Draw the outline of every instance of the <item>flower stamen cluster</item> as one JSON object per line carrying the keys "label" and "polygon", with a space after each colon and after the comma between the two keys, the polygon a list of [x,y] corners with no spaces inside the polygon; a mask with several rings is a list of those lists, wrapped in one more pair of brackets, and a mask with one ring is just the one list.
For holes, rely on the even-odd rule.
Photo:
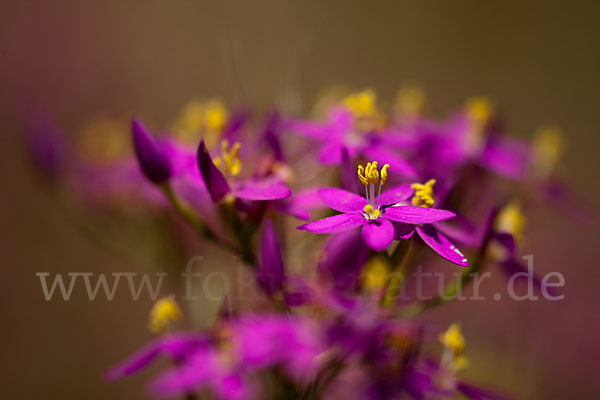
{"label": "flower stamen cluster", "polygon": [[241,171],[242,165],[241,160],[239,157],[239,152],[241,148],[241,142],[236,142],[230,147],[228,140],[221,140],[221,157],[216,157],[212,160],[216,166],[220,168],[223,167],[226,173],[230,174],[232,176],[237,176]]}
{"label": "flower stamen cluster", "polygon": [[431,179],[424,184],[417,183],[411,184],[411,188],[416,191],[412,199],[412,205],[417,206],[431,208],[435,204],[433,188],[436,182],[436,179]]}

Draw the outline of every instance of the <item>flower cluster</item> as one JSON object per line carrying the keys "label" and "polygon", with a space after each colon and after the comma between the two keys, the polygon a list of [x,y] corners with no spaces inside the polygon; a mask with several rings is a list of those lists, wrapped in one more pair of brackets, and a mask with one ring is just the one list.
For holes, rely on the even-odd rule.
{"label": "flower cluster", "polygon": [[[222,247],[236,256],[242,269],[253,277],[257,292],[242,299],[233,291],[224,295],[222,308],[208,330],[180,330],[180,323],[187,320],[186,309],[172,297],[161,298],[150,313],[149,328],[157,339],[107,373],[111,380],[134,374],[161,357],[171,361],[166,370],[150,383],[154,395],[228,399],[286,398],[416,398],[449,398],[496,399],[504,396],[463,381],[459,372],[469,365],[460,324],[453,324],[432,343],[431,327],[414,318],[421,313],[448,300],[440,294],[431,301],[401,301],[398,295],[410,283],[407,278],[417,263],[432,266],[447,262],[464,272],[462,286],[469,284],[469,273],[496,265],[509,274],[525,270],[517,255],[524,236],[524,210],[542,203],[573,211],[573,197],[559,179],[558,168],[563,146],[557,128],[542,128],[531,142],[507,135],[491,101],[482,97],[470,98],[464,107],[441,122],[423,115],[424,95],[418,88],[404,88],[391,108],[380,108],[373,90],[321,98],[311,118],[300,119],[271,110],[262,120],[245,108],[228,109],[221,100],[194,100],[186,106],[165,133],[155,135],[141,119],[133,118],[129,127],[117,121],[96,121],[83,131],[76,146],[69,145],[53,125],[36,120],[29,130],[28,141],[35,164],[53,186],[70,189],[69,201],[79,201],[84,209],[120,210],[125,208],[178,216],[198,232],[199,242]],[[173,240],[189,242],[190,229],[171,226]]]}

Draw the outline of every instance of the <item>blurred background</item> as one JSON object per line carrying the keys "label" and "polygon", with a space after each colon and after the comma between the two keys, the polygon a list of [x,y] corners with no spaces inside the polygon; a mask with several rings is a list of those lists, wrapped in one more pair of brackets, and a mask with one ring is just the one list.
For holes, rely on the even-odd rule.
{"label": "blurred background", "polygon": [[[66,399],[143,398],[143,384],[158,368],[110,385],[103,382],[102,372],[151,338],[145,327],[150,303],[117,295],[112,303],[101,297],[92,303],[77,289],[68,303],[56,298],[46,303],[36,273],[135,271],[144,261],[162,267],[148,243],[160,243],[160,238],[148,239],[144,225],[131,227],[120,241],[124,250],[138,258],[135,264],[109,253],[82,236],[31,173],[23,148],[22,131],[28,113],[42,110],[74,138],[91,118],[101,115],[126,120],[133,114],[144,117],[152,127],[167,126],[185,103],[195,97],[220,96],[231,103],[253,104],[259,111],[283,103],[296,112],[307,112],[321,88],[340,83],[358,89],[373,87],[383,101],[391,102],[400,84],[418,83],[428,95],[428,113],[440,117],[461,106],[470,95],[489,95],[508,118],[508,130],[515,136],[530,137],[540,123],[553,122],[566,131],[568,179],[595,213],[600,199],[598,158],[600,87],[600,4],[594,1],[573,3],[561,1],[503,2],[459,1],[434,2],[282,1],[233,2],[229,1],[11,1],[0,2],[0,175],[3,182],[0,209],[2,267],[3,365],[0,388],[3,398]],[[562,302],[489,301],[447,305],[426,316],[437,323],[460,320],[463,324],[471,366],[463,375],[526,399],[600,399],[597,371],[600,358],[598,305],[598,231],[546,208],[528,215],[528,238],[524,254],[534,254],[537,272],[560,271],[566,277],[565,298]],[[493,284],[482,295],[496,292]]]}

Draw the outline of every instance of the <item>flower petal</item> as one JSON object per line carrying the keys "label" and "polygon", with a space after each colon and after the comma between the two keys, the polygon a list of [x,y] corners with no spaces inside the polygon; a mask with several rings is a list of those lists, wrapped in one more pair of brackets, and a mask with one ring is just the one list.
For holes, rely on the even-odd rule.
{"label": "flower petal", "polygon": [[283,183],[277,180],[269,179],[258,179],[254,180],[250,180],[239,182],[234,189],[233,193],[236,197],[247,200],[274,200],[285,199],[291,195],[291,190]]}
{"label": "flower petal", "polygon": [[329,187],[330,188],[324,188],[319,190],[318,193],[320,197],[327,206],[337,211],[347,213],[358,212],[362,212],[364,207],[367,203],[367,199],[347,191],[341,189]]}
{"label": "flower petal", "polygon": [[148,129],[141,121],[133,118],[132,123],[133,144],[138,163],[144,174],[149,180],[155,184],[162,184],[171,178],[171,166],[168,158]]}
{"label": "flower petal", "polygon": [[343,149],[344,149],[343,145],[339,142],[331,142],[324,145],[320,148],[319,155],[319,161],[325,165],[333,165],[341,163],[342,159]]}
{"label": "flower petal", "polygon": [[409,184],[402,184],[383,191],[379,198],[379,203],[384,206],[396,204],[401,202],[406,201],[413,195],[414,191]]}
{"label": "flower petal", "polygon": [[384,217],[391,220],[405,223],[416,224],[431,223],[449,219],[455,217],[454,213],[446,210],[440,209],[422,207],[412,206],[398,206],[396,207],[389,207],[384,209]]}
{"label": "flower petal", "polygon": [[314,233],[324,234],[333,233],[341,233],[355,228],[365,223],[366,221],[365,217],[360,213],[351,213],[347,214],[341,214],[314,221],[310,223],[299,226],[297,229],[304,230]]}
{"label": "flower petal", "polygon": [[455,245],[450,242],[445,236],[440,233],[431,225],[425,225],[421,226],[417,226],[416,231],[426,244],[444,258],[460,266],[468,266],[469,264],[466,258]]}
{"label": "flower petal", "polygon": [[379,251],[386,249],[390,245],[394,238],[395,232],[394,227],[391,222],[384,218],[379,218],[379,219],[368,221],[363,227],[361,232],[363,239],[367,245],[369,247],[374,250]]}
{"label": "flower petal", "polygon": [[267,294],[272,295],[281,290],[284,280],[284,269],[279,240],[277,236],[277,232],[270,218],[266,218],[264,222],[261,245],[261,261],[256,273],[257,280],[260,286],[264,289]]}
{"label": "flower petal", "polygon": [[213,201],[217,202],[221,200],[230,192],[230,188],[224,176],[223,175],[214,164],[205,144],[204,139],[202,139],[199,145],[197,155],[197,159],[200,172]]}

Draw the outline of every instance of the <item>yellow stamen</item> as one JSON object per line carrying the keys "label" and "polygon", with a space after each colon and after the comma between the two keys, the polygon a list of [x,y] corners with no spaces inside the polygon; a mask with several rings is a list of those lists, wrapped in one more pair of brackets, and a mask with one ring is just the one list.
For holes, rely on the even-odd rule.
{"label": "yellow stamen", "polygon": [[487,123],[493,114],[494,110],[494,107],[491,101],[486,97],[480,96],[469,98],[466,103],[466,109],[467,115],[470,121],[474,124],[477,129],[483,128]]}
{"label": "yellow stamen", "polygon": [[511,202],[501,210],[496,218],[495,225],[497,231],[508,233],[512,235],[518,243],[522,240],[523,233],[526,221],[525,217],[522,212],[520,205],[516,202]]}
{"label": "yellow stamen", "polygon": [[462,354],[465,346],[465,339],[461,332],[460,324],[456,323],[452,323],[444,333],[439,336],[439,340],[450,353],[449,367],[455,370],[463,369],[467,367],[469,363],[468,359]]}
{"label": "yellow stamen", "polygon": [[242,167],[241,161],[239,157],[239,152],[241,147],[241,143],[237,142],[230,148],[228,140],[222,140],[221,145],[221,157],[215,157],[213,161],[217,167],[224,167],[228,173],[233,176],[237,176],[240,172]]}
{"label": "yellow stamen", "polygon": [[367,214],[371,214],[373,211],[373,206],[371,204],[367,204],[366,206],[365,204],[364,210]]}
{"label": "yellow stamen", "polygon": [[370,184],[374,185],[378,183],[385,184],[388,176],[389,163],[384,165],[381,170],[381,181],[380,178],[380,173],[378,169],[378,161],[368,162],[364,168],[361,164],[358,167],[357,174],[360,181],[363,185],[367,186]]}
{"label": "yellow stamen", "polygon": [[220,100],[215,99],[208,102],[207,103],[204,110],[205,114],[204,116],[208,129],[217,132],[221,132],[226,123],[228,119],[228,114],[227,110],[223,104]]}
{"label": "yellow stamen", "polygon": [[384,164],[384,165],[381,170],[381,185],[383,186],[385,183],[387,179],[388,175],[389,164]]}
{"label": "yellow stamen", "polygon": [[410,186],[415,192],[412,199],[412,205],[417,206],[430,208],[435,204],[435,200],[433,198],[434,193],[433,191],[433,187],[437,181],[435,179],[431,179],[424,184],[415,183]]}
{"label": "yellow stamen", "polygon": [[389,265],[380,257],[372,257],[365,266],[361,275],[361,283],[363,288],[368,292],[375,292],[381,290],[386,285],[390,269]]}
{"label": "yellow stamen", "polygon": [[343,100],[343,104],[353,113],[355,117],[366,117],[373,116],[377,113],[376,104],[376,95],[374,91],[370,89],[367,89],[360,92],[353,93],[347,96]]}
{"label": "yellow stamen", "polygon": [[558,128],[554,126],[548,126],[540,129],[535,133],[533,144],[533,165],[537,174],[543,176],[549,175],[555,168],[564,154],[565,146],[562,131]]}
{"label": "yellow stamen", "polygon": [[148,327],[151,332],[157,334],[164,332],[167,327],[172,323],[181,319],[183,315],[179,307],[173,298],[169,297],[163,297],[155,303],[150,313]]}
{"label": "yellow stamen", "polygon": [[229,117],[227,109],[221,100],[217,99],[211,99],[207,101],[195,99],[187,103],[182,110],[173,125],[172,130],[180,139],[186,142],[195,144],[200,136],[204,138],[208,146],[211,147],[216,144]]}

